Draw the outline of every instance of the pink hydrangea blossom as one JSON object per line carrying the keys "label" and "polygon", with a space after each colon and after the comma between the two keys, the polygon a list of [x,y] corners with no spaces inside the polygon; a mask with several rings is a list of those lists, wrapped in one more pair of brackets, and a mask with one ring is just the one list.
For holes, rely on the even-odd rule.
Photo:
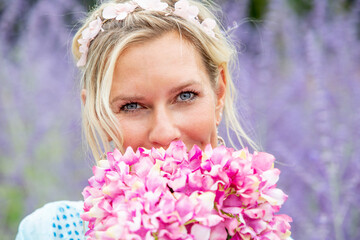
{"label": "pink hydrangea blossom", "polygon": [[178,141],[172,143],[168,149],[154,149],[148,150],[140,148],[135,152],[129,147],[122,155],[117,149],[107,154],[108,161],[100,161],[98,166],[93,167],[94,176],[89,179],[89,185],[83,190],[84,202],[84,212],[81,216],[83,220],[89,222],[89,231],[85,234],[90,239],[197,239],[225,240],[229,235],[234,239],[287,239],[290,235],[290,226],[291,218],[286,215],[276,215],[287,196],[275,186],[279,178],[280,171],[272,166],[275,159],[272,155],[265,153],[258,153],[250,154],[246,148],[238,151],[222,146],[212,148],[209,144],[203,152],[199,147],[195,146],[188,152],[183,142]]}

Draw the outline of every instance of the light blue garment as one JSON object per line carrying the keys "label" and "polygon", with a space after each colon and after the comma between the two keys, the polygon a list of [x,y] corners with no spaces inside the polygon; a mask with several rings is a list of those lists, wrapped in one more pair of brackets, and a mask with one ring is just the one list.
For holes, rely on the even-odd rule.
{"label": "light blue garment", "polygon": [[83,221],[81,220],[80,215],[83,211],[83,201],[58,201],[49,203],[38,209],[23,219],[20,224],[16,240],[43,240],[56,239],[79,240],[84,240],[85,238],[84,234],[88,229],[84,225]]}

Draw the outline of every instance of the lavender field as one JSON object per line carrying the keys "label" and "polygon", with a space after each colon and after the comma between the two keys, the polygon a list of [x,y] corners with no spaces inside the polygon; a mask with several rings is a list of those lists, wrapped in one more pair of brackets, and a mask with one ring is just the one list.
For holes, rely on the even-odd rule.
{"label": "lavender field", "polygon": [[[237,103],[239,112],[246,118],[253,137],[264,149],[277,157],[277,166],[282,172],[278,186],[290,196],[281,211],[293,217],[292,230],[294,240],[360,240],[360,4],[360,0],[224,0],[216,2],[224,9],[223,20],[239,49],[238,67],[235,74],[240,96]],[[68,0],[0,0],[0,218],[0,239],[14,239],[20,219],[47,202],[66,199],[82,200],[81,192],[91,173],[92,162],[82,140],[80,120],[79,75],[70,54],[71,41],[77,27],[77,23],[94,1]]]}

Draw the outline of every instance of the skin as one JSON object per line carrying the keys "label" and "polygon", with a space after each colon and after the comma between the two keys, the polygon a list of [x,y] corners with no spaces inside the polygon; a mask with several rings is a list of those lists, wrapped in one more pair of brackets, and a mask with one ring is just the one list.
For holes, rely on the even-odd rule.
{"label": "skin", "polygon": [[220,122],[225,96],[225,87],[226,83],[222,69],[220,68],[219,83],[215,90],[211,85],[209,77],[202,62],[200,55],[190,43],[180,38],[178,33],[172,31],[156,39],[130,46],[120,56],[114,71],[114,76],[109,100],[111,108],[117,117],[124,141],[123,146],[125,150],[129,145],[134,149],[141,147],[149,148],[154,147],[160,147],[167,148],[173,140],[182,140],[190,151],[194,143],[203,149],[210,143],[213,147],[217,146],[217,126]]}

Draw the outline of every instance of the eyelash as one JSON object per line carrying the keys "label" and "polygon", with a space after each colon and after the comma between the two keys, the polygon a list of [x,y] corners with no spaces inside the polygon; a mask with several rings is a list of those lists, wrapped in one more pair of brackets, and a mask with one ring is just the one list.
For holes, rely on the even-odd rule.
{"label": "eyelash", "polygon": [[[183,91],[176,95],[176,99],[175,102],[178,102],[182,104],[187,104],[191,102],[196,99],[196,98],[199,94],[200,93],[194,90],[186,90],[188,91]],[[138,111],[138,110],[142,108],[141,106],[138,102],[134,102],[130,101],[131,102],[126,103],[120,107],[120,112],[130,113],[134,113]],[[181,94],[185,94],[183,93],[188,93],[192,94],[191,98],[187,100],[183,100],[179,101],[177,99]],[[126,109],[126,105],[127,106],[131,104],[135,104],[140,105],[140,108],[137,108],[133,110]]]}
{"label": "eyelash", "polygon": [[176,97],[176,100],[181,94],[188,93],[192,94],[191,98],[187,100],[178,101],[181,103],[186,103],[184,104],[192,102],[199,94],[200,93],[194,90],[186,90],[188,91],[183,91],[179,93]]}
{"label": "eyelash", "polygon": [[138,110],[138,108],[137,108],[133,110],[126,109],[126,105],[127,106],[131,104],[135,104],[140,105],[139,103],[135,102],[130,102],[126,103],[120,107],[120,112],[131,113],[132,113]]}

